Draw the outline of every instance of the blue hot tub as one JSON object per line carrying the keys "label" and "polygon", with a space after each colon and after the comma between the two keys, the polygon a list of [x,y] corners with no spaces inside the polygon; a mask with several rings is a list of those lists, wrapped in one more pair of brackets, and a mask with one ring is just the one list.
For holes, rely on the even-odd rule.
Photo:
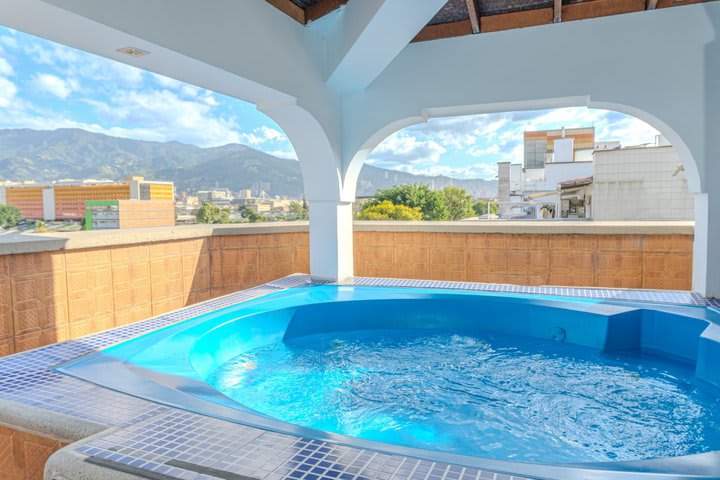
{"label": "blue hot tub", "polygon": [[547,478],[624,478],[632,472],[682,479],[700,471],[708,479],[720,472],[720,368],[720,313],[704,308],[450,290],[315,285],[281,291],[175,324],[61,366],[60,372],[159,403],[262,428],[389,452]]}

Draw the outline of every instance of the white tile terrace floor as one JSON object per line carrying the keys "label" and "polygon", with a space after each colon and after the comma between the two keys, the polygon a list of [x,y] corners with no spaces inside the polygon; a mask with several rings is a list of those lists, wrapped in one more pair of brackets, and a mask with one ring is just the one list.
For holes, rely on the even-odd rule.
{"label": "white tile terrace floor", "polygon": [[[408,479],[451,480],[484,479],[520,479],[504,474],[463,466],[388,454],[262,430],[164,406],[100,387],[54,372],[53,367],[73,359],[159,328],[220,308],[270,293],[311,283],[308,275],[296,274],[272,282],[120,328],[6,357],[0,358],[0,400],[64,415],[113,429],[66,447],[85,456],[85,462],[151,479],[179,478],[188,480],[221,479],[315,480],[320,478],[398,480]],[[688,292],[599,289],[593,288],[536,287],[455,282],[369,278],[355,278],[342,284],[377,286],[436,288],[535,294],[719,307],[720,301],[708,299]]]}

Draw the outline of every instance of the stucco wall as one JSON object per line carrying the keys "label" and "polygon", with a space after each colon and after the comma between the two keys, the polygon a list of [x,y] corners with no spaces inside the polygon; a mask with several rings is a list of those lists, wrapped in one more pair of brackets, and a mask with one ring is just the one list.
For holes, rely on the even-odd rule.
{"label": "stucco wall", "polygon": [[686,173],[677,167],[681,164],[678,156],[672,147],[635,148],[601,151],[597,151],[594,156],[594,175],[592,188],[593,218],[597,220],[690,220],[694,218],[694,208],[693,195],[688,192]]}
{"label": "stucco wall", "polygon": [[[270,226],[186,227],[143,229],[120,232],[93,232],[37,237],[30,241],[12,243],[8,237],[0,241],[0,252],[17,252],[0,255],[0,355],[5,355],[139,321],[145,318],[294,273],[310,271],[307,225],[275,225]],[[355,227],[355,275],[524,284],[572,285],[641,288],[690,289],[692,255],[692,227],[686,224],[654,224],[650,225],[555,222],[546,225],[530,222],[493,222],[489,224],[453,223],[410,223],[358,222]]]}

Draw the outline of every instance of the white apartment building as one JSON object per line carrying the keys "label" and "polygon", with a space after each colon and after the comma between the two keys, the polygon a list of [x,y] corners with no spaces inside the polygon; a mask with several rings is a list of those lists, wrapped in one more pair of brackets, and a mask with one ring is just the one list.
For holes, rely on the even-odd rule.
{"label": "white apartment building", "polygon": [[688,193],[687,178],[676,151],[669,145],[646,147],[634,147],[595,152],[593,166],[592,200],[593,208],[592,218],[597,220],[694,220],[694,206],[693,195]]}

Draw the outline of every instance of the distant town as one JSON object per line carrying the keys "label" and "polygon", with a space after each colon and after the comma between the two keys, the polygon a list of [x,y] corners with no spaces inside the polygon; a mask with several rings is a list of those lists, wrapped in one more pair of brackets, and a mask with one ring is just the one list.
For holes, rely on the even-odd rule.
{"label": "distant town", "polygon": [[[524,132],[523,162],[498,162],[497,195],[493,197],[474,196],[463,188],[451,184],[436,189],[434,183],[399,184],[356,199],[354,211],[358,220],[440,221],[521,220],[686,220],[693,218],[693,197],[688,192],[684,169],[672,147],[663,137],[658,136],[653,144],[625,147],[616,141],[596,142],[594,127]],[[173,182],[130,175],[120,180],[7,181],[0,183],[0,223],[3,227],[40,232],[129,228],[198,223],[248,223],[307,220],[309,211],[304,198],[267,194],[274,186],[267,182],[254,182],[241,188],[225,185],[194,191],[177,191]]]}

